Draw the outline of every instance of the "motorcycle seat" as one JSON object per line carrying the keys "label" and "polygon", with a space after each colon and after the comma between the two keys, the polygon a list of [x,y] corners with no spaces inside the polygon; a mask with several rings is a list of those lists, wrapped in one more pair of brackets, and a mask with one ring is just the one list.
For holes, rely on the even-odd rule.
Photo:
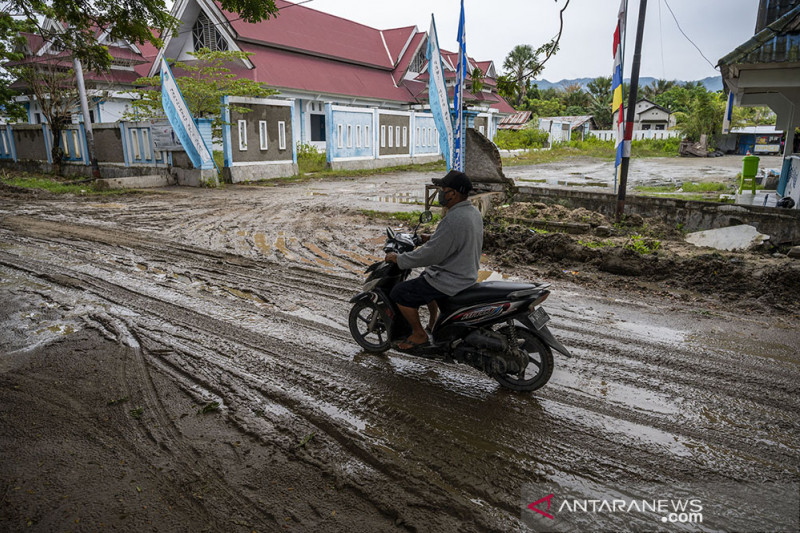
{"label": "motorcycle seat", "polygon": [[538,290],[540,285],[535,284],[498,281],[477,283],[454,295],[438,301],[440,307],[447,308],[465,307],[469,305],[495,301],[509,299],[511,294],[516,292]]}

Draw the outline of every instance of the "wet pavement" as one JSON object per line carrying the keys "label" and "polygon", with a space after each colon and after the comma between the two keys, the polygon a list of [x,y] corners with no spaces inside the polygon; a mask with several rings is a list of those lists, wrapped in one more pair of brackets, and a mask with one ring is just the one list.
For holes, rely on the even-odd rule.
{"label": "wet pavement", "polygon": [[[383,223],[364,216],[359,210],[399,211],[422,210],[416,203],[432,174],[402,173],[352,180],[313,182],[280,187],[231,186],[218,190],[169,188],[152,195],[120,197],[108,202],[78,198],[0,197],[0,330],[4,457],[0,469],[7,496],[0,520],[9,530],[20,529],[34,514],[40,530],[64,529],[80,514],[84,530],[97,530],[100,523],[157,530],[302,531],[525,531],[523,491],[528,484],[557,480],[563,485],[620,488],[630,483],[796,482],[798,474],[800,366],[798,317],[719,306],[707,309],[687,303],[556,283],[546,305],[554,334],[577,356],[571,360],[558,355],[550,384],[532,394],[513,394],[473,369],[423,360],[392,351],[380,357],[361,352],[347,328],[348,301],[359,289],[363,267],[381,257]],[[89,477],[96,461],[116,474],[87,481],[95,489],[85,494],[52,481],[65,476]],[[58,450],[66,441],[84,462],[62,458]],[[67,510],[47,503],[65,493],[73,502]],[[486,276],[516,278],[513,269],[493,273],[487,262]],[[152,494],[145,510],[129,500]],[[48,445],[28,448],[24,439],[45,440]]]}

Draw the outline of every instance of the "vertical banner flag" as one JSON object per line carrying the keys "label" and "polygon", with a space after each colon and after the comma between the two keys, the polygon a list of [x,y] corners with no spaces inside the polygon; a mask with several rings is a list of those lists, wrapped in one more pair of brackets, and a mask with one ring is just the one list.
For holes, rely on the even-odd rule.
{"label": "vertical banner flag", "polygon": [[215,164],[213,158],[192,117],[167,61],[162,57],[161,71],[162,105],[166,116],[195,168],[202,169],[208,169],[213,168]]}
{"label": "vertical banner flag", "polygon": [[732,112],[734,101],[734,96],[733,91],[730,91],[728,95],[728,100],[725,111],[722,128],[722,134],[729,134],[731,129],[732,116]]}
{"label": "vertical banner flag", "polygon": [[429,101],[431,110],[439,135],[441,149],[447,164],[447,171],[451,170],[451,161],[453,146],[453,126],[444,76],[441,56],[438,41],[438,36],[433,15],[432,18],[428,41],[427,55],[429,80]]}
{"label": "vertical banner flag", "polygon": [[464,4],[461,0],[461,8],[458,31],[458,37],[459,49],[456,82],[454,97],[455,119],[453,169],[463,172],[465,167],[464,154],[465,148],[463,145],[464,126],[463,121],[463,92],[464,84],[468,62],[466,48]]}
{"label": "vertical banner flag", "polygon": [[614,56],[614,68],[612,78],[612,117],[616,143],[615,180],[615,190],[619,177],[621,161],[626,154],[630,156],[630,143],[626,141],[626,134],[623,95],[623,55],[625,28],[625,10],[626,0],[622,0],[619,11],[617,24],[614,34],[613,52]]}

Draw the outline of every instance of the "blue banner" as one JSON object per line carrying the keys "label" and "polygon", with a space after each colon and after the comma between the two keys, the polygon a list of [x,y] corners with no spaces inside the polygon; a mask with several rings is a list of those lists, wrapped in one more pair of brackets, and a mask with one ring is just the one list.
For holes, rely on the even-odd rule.
{"label": "blue banner", "polygon": [[453,128],[447,91],[438,41],[438,36],[433,15],[429,35],[427,53],[429,81],[429,102],[432,114],[439,134],[440,148],[445,158],[447,165],[447,171],[451,170],[451,162],[453,146]]}
{"label": "blue banner", "polygon": [[172,72],[166,60],[162,58],[161,71],[162,103],[165,114],[193,165],[199,169],[212,169],[215,165],[212,154],[206,145],[193,119]]}
{"label": "blue banner", "polygon": [[463,172],[465,168],[463,138],[464,127],[463,120],[463,91],[468,63],[466,47],[465,20],[464,7],[463,0],[461,0],[461,9],[459,22],[458,35],[459,50],[457,72],[454,99],[455,124],[454,131],[454,155],[453,168]]}

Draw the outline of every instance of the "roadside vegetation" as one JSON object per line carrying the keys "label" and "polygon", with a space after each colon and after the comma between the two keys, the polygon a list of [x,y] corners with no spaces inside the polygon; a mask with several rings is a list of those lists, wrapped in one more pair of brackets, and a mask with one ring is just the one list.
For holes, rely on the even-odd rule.
{"label": "roadside vegetation", "polygon": [[[414,228],[418,222],[422,211],[400,212],[388,212],[373,210],[362,209],[358,212],[370,219],[380,219],[400,222],[408,225]],[[440,213],[433,213],[433,217],[430,223],[421,226],[421,229],[434,226],[440,221],[442,217]]]}
{"label": "roadside vegetation", "polygon": [[[503,165],[511,166],[547,163],[557,161],[576,156],[593,157],[608,160],[614,160],[616,156],[616,149],[613,141],[604,141],[591,136],[584,140],[576,140],[556,144],[549,149],[543,149],[542,145],[525,147],[528,151],[509,157],[503,158]],[[669,139],[655,139],[632,141],[631,156],[635,158],[650,157],[675,157],[679,155],[678,148],[681,140],[676,138]],[[518,136],[524,138],[524,132],[528,130],[522,130],[518,132],[507,132],[514,134],[522,134]]]}
{"label": "roadside vegetation", "polygon": [[101,190],[97,189],[92,178],[78,177],[58,177],[54,175],[16,171],[3,171],[0,177],[0,184],[5,187],[21,189],[45,191],[54,194],[62,194],[107,196],[124,195],[134,192],[141,193],[141,191],[128,189]]}
{"label": "roadside vegetation", "polygon": [[[689,182],[685,182],[681,184],[654,186],[636,186],[634,189],[637,193],[645,196],[649,196],[696,201],[707,201],[727,203],[734,203],[733,199],[728,197],[728,195],[734,195],[738,187],[738,180],[730,183],[718,182],[703,182],[697,183]],[[757,189],[763,188],[763,186],[757,185]]]}

